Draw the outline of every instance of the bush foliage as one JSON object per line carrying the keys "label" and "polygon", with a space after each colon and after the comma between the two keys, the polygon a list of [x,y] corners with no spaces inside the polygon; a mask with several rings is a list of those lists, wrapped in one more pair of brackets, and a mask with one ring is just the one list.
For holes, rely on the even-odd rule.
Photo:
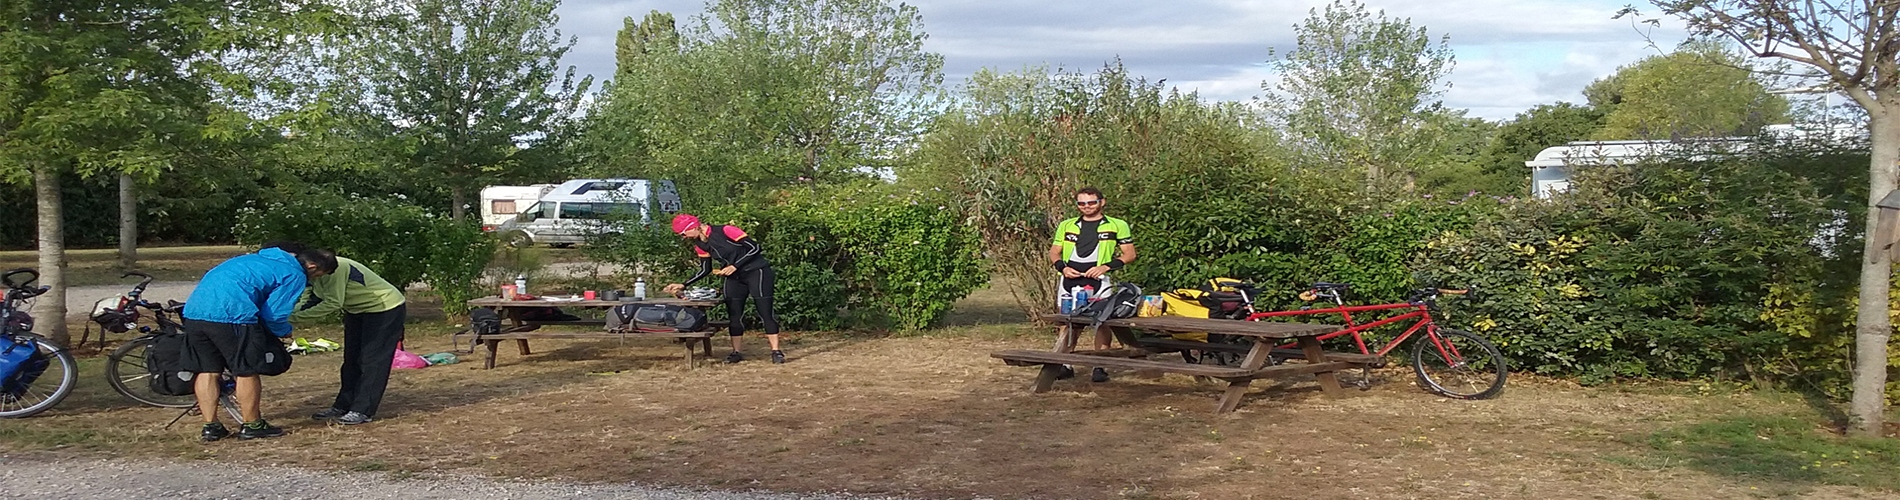
{"label": "bush foliage", "polygon": [[286,196],[283,201],[270,203],[259,209],[242,210],[235,231],[240,243],[254,245],[274,240],[296,241],[327,249],[366,265],[397,287],[424,281],[444,300],[444,307],[453,312],[462,311],[467,300],[483,295],[476,283],[494,251],[495,242],[475,224],[458,222],[416,206],[388,200],[345,196],[326,193],[305,193]]}
{"label": "bush foliage", "polygon": [[[961,223],[960,214],[922,194],[878,185],[850,185],[784,191],[764,201],[710,207],[693,211],[704,223],[736,225],[761,243],[776,272],[775,311],[784,327],[795,329],[831,329],[846,325],[878,328],[921,329],[942,319],[954,303],[987,280],[974,231]],[[689,245],[659,221],[649,225],[626,223],[615,234],[603,235],[590,251],[596,258],[625,265],[655,283],[679,282],[698,270]],[[711,276],[696,285],[720,287],[719,277]]]}

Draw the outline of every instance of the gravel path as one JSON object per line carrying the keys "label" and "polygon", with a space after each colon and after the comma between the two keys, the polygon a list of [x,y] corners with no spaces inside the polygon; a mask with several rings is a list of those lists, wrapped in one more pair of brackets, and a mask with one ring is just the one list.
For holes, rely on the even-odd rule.
{"label": "gravel path", "polygon": [[646,487],[632,484],[590,484],[555,482],[515,482],[456,476],[431,477],[419,479],[393,479],[389,473],[325,473],[292,468],[265,468],[201,462],[146,462],[88,459],[50,459],[0,455],[0,499],[85,499],[120,500],[140,498],[311,500],[318,499],[482,500],[487,499],[529,500],[548,499],[706,500],[898,500],[887,497],[868,497],[690,490]]}
{"label": "gravel path", "polygon": [[[88,317],[94,304],[101,299],[120,296],[128,291],[134,283],[129,282],[125,284],[80,286],[67,288],[67,318],[76,320]],[[151,283],[143,294],[142,298],[162,304],[169,300],[185,301],[196,285],[196,281],[162,281]],[[39,301],[34,301],[31,313],[37,318],[43,316]],[[74,332],[75,339],[79,333]]]}

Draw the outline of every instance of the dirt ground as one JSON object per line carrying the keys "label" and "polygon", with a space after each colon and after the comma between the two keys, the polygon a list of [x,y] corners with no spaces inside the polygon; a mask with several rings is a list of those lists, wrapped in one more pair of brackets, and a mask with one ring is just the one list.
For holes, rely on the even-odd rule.
{"label": "dirt ground", "polygon": [[[1375,371],[1375,386],[1339,399],[1323,397],[1313,382],[1258,384],[1236,414],[1212,414],[1220,387],[1176,375],[1150,381],[1119,372],[1109,384],[1067,379],[1049,394],[1030,394],[1034,368],[1006,366],[986,354],[1010,348],[1047,348],[1050,333],[1015,322],[1007,293],[988,289],[960,303],[954,326],[912,335],[788,333],[788,365],[751,361],[680,370],[677,346],[663,341],[536,341],[529,357],[504,344],[496,370],[482,370],[479,354],[463,354],[464,363],[397,372],[378,423],[354,427],[323,427],[303,417],[329,403],[339,362],[335,353],[300,357],[292,373],[266,381],[266,417],[293,432],[283,439],[199,444],[190,420],[167,429],[177,410],[132,407],[100,381],[102,358],[85,359],[81,391],[50,413],[0,424],[0,452],[178,458],[418,475],[446,473],[799,492],[856,492],[928,498],[1088,499],[1629,498],[1900,498],[1894,489],[1746,474],[1656,454],[1653,433],[1731,417],[1788,416],[1812,423],[1816,434],[1829,432],[1824,415],[1800,397],[1684,383],[1587,388],[1561,381],[1514,374],[1502,398],[1486,401],[1450,401],[1419,390],[1405,368]],[[410,350],[421,354],[449,350],[448,326],[437,320],[412,324]],[[752,360],[765,358],[764,338],[747,338]],[[304,332],[338,339],[334,328]]]}

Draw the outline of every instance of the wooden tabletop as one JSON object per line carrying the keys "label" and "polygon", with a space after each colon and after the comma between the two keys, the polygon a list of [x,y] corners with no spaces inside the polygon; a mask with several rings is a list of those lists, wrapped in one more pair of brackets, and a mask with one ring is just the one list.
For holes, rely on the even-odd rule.
{"label": "wooden tabletop", "polygon": [[[1174,316],[1115,319],[1104,321],[1104,326],[1171,332],[1205,332],[1221,334],[1273,338],[1293,338],[1326,334],[1339,330],[1339,326],[1311,324],[1209,319]],[[1089,318],[1083,318],[1060,314],[1045,314],[1040,317],[1047,321],[1062,323],[1066,322],[1086,325],[1093,321]]]}
{"label": "wooden tabletop", "polygon": [[544,299],[526,300],[507,300],[494,295],[467,301],[470,307],[571,307],[594,308],[610,308],[621,304],[634,303],[653,305],[671,305],[691,307],[712,307],[722,303],[717,301],[692,301],[675,298],[651,298],[639,301],[575,300],[548,300]]}

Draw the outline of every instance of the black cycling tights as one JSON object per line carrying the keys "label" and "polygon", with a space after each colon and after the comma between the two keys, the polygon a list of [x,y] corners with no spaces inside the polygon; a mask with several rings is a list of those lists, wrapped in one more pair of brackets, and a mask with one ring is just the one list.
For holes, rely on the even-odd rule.
{"label": "black cycling tights", "polygon": [[744,313],[745,300],[749,296],[753,299],[755,312],[762,322],[766,334],[773,335],[780,333],[780,325],[772,308],[772,297],[776,274],[770,266],[751,271],[742,271],[726,277],[724,288],[725,300],[730,320],[729,336],[741,336],[745,329]]}

